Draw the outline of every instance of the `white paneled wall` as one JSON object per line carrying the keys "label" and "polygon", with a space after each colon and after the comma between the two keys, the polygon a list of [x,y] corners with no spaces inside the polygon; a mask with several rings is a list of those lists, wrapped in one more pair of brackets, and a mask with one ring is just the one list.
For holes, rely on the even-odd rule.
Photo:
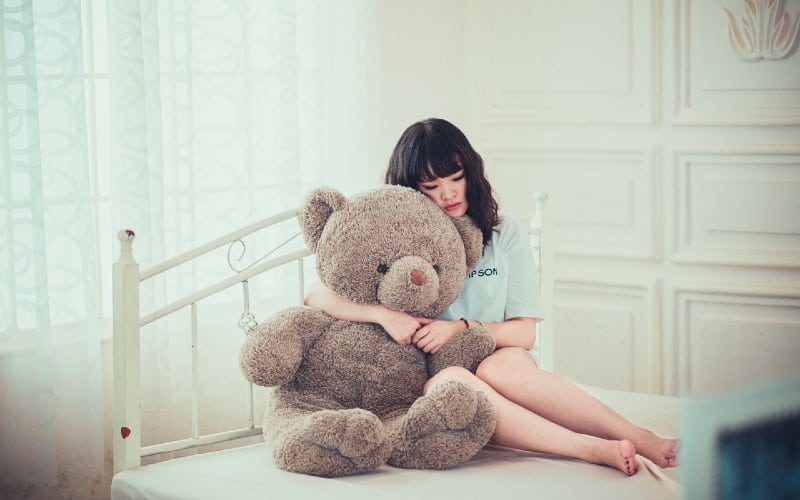
{"label": "white paneled wall", "polygon": [[678,349],[677,356],[678,385],[681,392],[710,392],[722,390],[769,377],[797,372],[800,349],[800,299],[794,289],[786,291],[773,287],[746,286],[694,285],[675,284],[674,291],[679,322],[675,331]]}
{"label": "white paneled wall", "polygon": [[554,236],[559,243],[558,250],[562,254],[650,259],[660,258],[659,235],[656,230],[660,184],[660,175],[657,159],[652,149],[635,149],[607,144],[603,146],[588,148],[582,145],[565,145],[559,150],[541,148],[513,149],[497,145],[482,149],[482,155],[491,173],[492,180],[503,196],[503,208],[522,215],[533,208],[528,198],[532,182],[541,190],[559,195],[550,199],[549,210]]}
{"label": "white paneled wall", "polygon": [[675,199],[677,210],[674,215],[676,220],[674,260],[687,263],[724,264],[791,268],[800,265],[800,217],[797,217],[800,200],[800,147],[768,147],[751,145],[747,147],[721,147],[675,151],[673,167],[676,183]]}
{"label": "white paneled wall", "polygon": [[559,280],[555,289],[559,299],[554,310],[554,322],[558,326],[555,365],[558,371],[577,379],[589,381],[593,384],[616,389],[649,392],[660,386],[658,357],[659,343],[657,324],[658,312],[659,283],[653,283],[648,286],[636,284],[625,285],[617,283]]}
{"label": "white paneled wall", "polygon": [[546,123],[651,123],[658,105],[655,100],[659,64],[657,18],[657,5],[644,1],[592,0],[546,1],[517,0],[513,1],[486,1],[480,6],[481,32],[475,35],[482,37],[485,80],[484,113],[488,119]]}
{"label": "white paneled wall", "polygon": [[577,381],[624,389],[674,394],[709,393],[800,370],[800,289],[800,54],[798,50],[800,0],[444,0],[371,3],[370,23],[373,34],[369,65],[381,70],[371,76],[370,119],[373,124],[370,155],[379,173],[400,132],[412,121],[434,115],[450,119],[465,131],[486,161],[487,170],[504,209],[524,219],[532,215],[534,190],[550,193],[551,245],[555,252],[553,314],[555,371]]}

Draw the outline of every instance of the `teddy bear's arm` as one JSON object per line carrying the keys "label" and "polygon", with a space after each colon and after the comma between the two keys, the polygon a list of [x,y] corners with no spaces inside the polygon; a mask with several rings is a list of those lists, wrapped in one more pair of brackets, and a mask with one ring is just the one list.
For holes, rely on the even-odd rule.
{"label": "teddy bear's arm", "polygon": [[428,365],[428,372],[431,377],[443,369],[450,366],[459,366],[474,372],[480,363],[496,349],[496,339],[483,325],[469,328],[455,335],[435,354],[429,355],[427,359]]}
{"label": "teddy bear's arm", "polygon": [[247,336],[240,352],[240,366],[246,379],[258,385],[267,386],[281,385],[290,381],[300,365],[307,349],[334,320],[317,309],[305,306],[297,306],[280,311],[267,320],[257,326],[255,330]]}

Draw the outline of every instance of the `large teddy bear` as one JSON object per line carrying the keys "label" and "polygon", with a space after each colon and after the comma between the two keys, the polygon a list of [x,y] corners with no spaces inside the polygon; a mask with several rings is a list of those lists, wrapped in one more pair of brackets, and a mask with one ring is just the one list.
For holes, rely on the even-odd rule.
{"label": "large teddy bear", "polygon": [[[494,337],[482,327],[471,327],[456,335],[435,355],[427,355],[413,345],[399,345],[377,324],[340,321],[315,308],[300,306],[279,311],[247,337],[241,351],[240,364],[246,378],[258,385],[275,387],[264,416],[264,436],[280,469],[326,477],[344,476],[374,469],[385,463],[404,468],[445,469],[467,461],[488,442],[495,428],[495,410],[486,396],[465,383],[450,379],[434,385],[423,396],[423,387],[431,375],[448,366],[460,366],[472,370],[495,349]],[[317,256],[317,272],[322,283],[342,297],[361,304],[379,304],[421,317],[436,318],[455,300],[469,271],[477,264],[482,252],[481,232],[468,218],[452,219],[423,195],[410,188],[384,185],[349,199],[334,189],[320,188],[309,193],[299,218],[305,243]]]}

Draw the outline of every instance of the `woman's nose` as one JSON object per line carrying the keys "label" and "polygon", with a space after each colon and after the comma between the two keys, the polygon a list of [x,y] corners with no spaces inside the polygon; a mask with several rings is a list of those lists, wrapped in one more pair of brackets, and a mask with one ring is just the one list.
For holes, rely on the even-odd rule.
{"label": "woman's nose", "polygon": [[442,190],[442,198],[447,200],[450,199],[454,196],[455,192],[453,186],[447,185],[445,185]]}

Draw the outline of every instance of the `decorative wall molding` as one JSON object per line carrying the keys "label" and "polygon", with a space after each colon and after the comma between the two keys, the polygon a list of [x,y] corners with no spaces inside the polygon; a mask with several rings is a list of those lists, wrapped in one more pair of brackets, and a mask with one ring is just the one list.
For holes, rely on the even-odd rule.
{"label": "decorative wall molding", "polygon": [[707,284],[678,283],[673,285],[673,295],[675,320],[672,331],[665,334],[675,339],[674,356],[668,356],[675,364],[664,367],[676,375],[679,395],[703,394],[731,389],[769,378],[800,372],[795,357],[800,348],[800,289],[741,285],[711,287]]}
{"label": "decorative wall molding", "polygon": [[[674,72],[677,77],[673,123],[680,125],[711,125],[724,126],[793,125],[800,124],[800,65],[800,57],[788,57],[797,43],[796,33],[791,35],[795,40],[784,57],[772,60],[770,64],[755,64],[751,61],[744,61],[731,47],[728,25],[720,11],[719,2],[680,0],[676,5],[675,67]],[[765,19],[766,14],[758,14],[762,23],[782,26],[772,29],[773,40],[758,41],[756,46],[777,46],[775,39],[787,30],[776,20]],[[768,28],[762,26],[749,28],[755,33],[767,34]],[[777,3],[770,12],[777,16]],[[793,5],[800,5],[797,0],[791,0]],[[758,3],[744,10],[757,8]],[[757,23],[754,17],[748,24]],[[757,47],[754,51],[763,51]]]}
{"label": "decorative wall molding", "polygon": [[795,14],[794,21],[785,9],[785,0],[744,0],[744,13],[739,18],[727,8],[722,8],[727,20],[730,47],[744,61],[780,60],[786,58],[797,49],[798,36],[800,36],[800,13]]}
{"label": "decorative wall molding", "polygon": [[728,265],[800,269],[800,209],[797,204],[797,195],[800,191],[800,147],[765,147],[734,148],[729,147],[684,149],[675,152],[673,158],[673,190],[671,202],[674,222],[674,251],[671,260],[678,263]]}
{"label": "decorative wall molding", "polygon": [[[629,284],[582,280],[559,280],[555,282],[554,308],[554,326],[558,331],[555,348],[555,372],[577,381],[616,389],[661,393],[661,373],[660,282],[645,284]],[[580,356],[575,354],[580,352],[592,354]]]}
{"label": "decorative wall molding", "polygon": [[500,198],[501,207],[523,219],[530,217],[532,207],[529,198],[534,191],[544,191],[549,194],[548,213],[552,230],[552,248],[555,255],[572,255],[598,257],[658,260],[662,257],[661,182],[660,148],[641,148],[607,145],[601,148],[586,145],[567,148],[548,148],[487,146],[482,149],[489,177]]}
{"label": "decorative wall molding", "polygon": [[661,0],[634,1],[626,0],[610,0],[600,3],[595,0],[577,0],[570,2],[531,1],[510,3],[485,0],[481,3],[482,41],[475,46],[481,52],[483,72],[484,117],[487,122],[587,123],[655,123],[660,117],[660,74],[661,60],[660,41],[662,21]]}

